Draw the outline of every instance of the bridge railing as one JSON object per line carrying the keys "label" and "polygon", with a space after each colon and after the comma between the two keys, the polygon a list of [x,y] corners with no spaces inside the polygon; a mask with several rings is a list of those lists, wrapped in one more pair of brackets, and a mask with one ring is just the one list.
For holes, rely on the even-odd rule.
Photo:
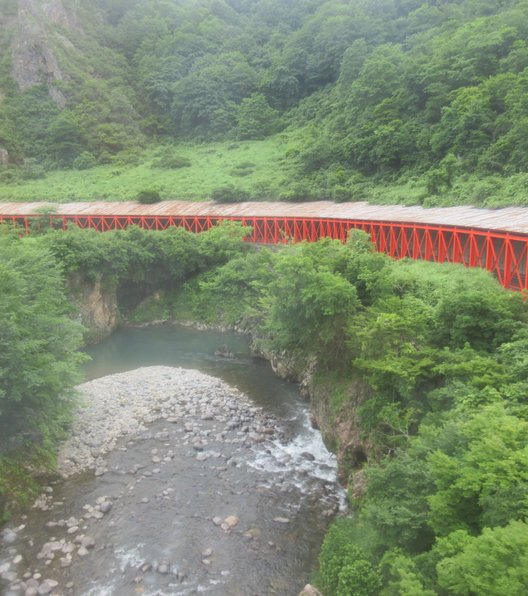
{"label": "bridge railing", "polygon": [[123,229],[135,225],[151,230],[163,230],[173,226],[179,226],[196,233],[206,231],[223,220],[237,221],[252,228],[252,233],[248,240],[259,243],[279,243],[313,241],[327,237],[345,242],[351,228],[362,230],[369,234],[377,250],[396,258],[410,258],[442,263],[446,262],[484,268],[493,273],[504,287],[515,290],[528,290],[528,235],[461,227],[369,220],[355,220],[331,218],[235,216],[231,217],[159,215],[103,215],[29,214],[25,215],[0,215],[0,221],[9,222],[22,227],[28,234],[35,225],[66,229],[71,224],[100,231]]}

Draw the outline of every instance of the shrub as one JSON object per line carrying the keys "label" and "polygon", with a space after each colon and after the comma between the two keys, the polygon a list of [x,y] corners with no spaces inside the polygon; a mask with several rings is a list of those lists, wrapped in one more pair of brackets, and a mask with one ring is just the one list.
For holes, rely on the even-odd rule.
{"label": "shrub", "polygon": [[281,201],[292,202],[303,202],[321,200],[327,199],[328,197],[323,195],[319,188],[314,184],[309,182],[299,182],[291,185],[287,190],[282,193],[279,198]]}
{"label": "shrub", "polygon": [[342,185],[337,185],[332,188],[331,193],[331,199],[335,202],[347,202],[353,200],[353,193],[350,188]]}
{"label": "shrub", "polygon": [[33,158],[29,158],[25,160],[25,161],[20,171],[21,175],[24,180],[35,180],[45,178],[46,174],[46,169]]}
{"label": "shrub", "polygon": [[139,192],[137,196],[137,201],[142,204],[154,204],[159,202],[162,200],[160,195],[158,191],[152,190],[144,190]]}
{"label": "shrub", "polygon": [[19,173],[16,169],[9,167],[2,167],[0,170],[0,183],[7,184],[17,183],[19,177]]}
{"label": "shrub", "polygon": [[373,596],[379,593],[381,586],[381,578],[378,572],[366,558],[362,550],[353,544],[351,531],[352,521],[348,520],[340,520],[331,527],[325,538],[319,558],[320,562],[320,575],[324,593],[328,596],[347,596],[353,594],[359,596]]}
{"label": "shrub", "polygon": [[352,594],[355,596],[374,596],[378,594],[382,586],[381,578],[379,574],[367,560],[361,558],[346,563],[341,569],[338,576],[338,584],[336,594],[338,596],[349,596]]}
{"label": "shrub", "polygon": [[125,149],[114,155],[111,155],[109,162],[110,163],[119,167],[124,166],[131,166],[138,165],[141,161],[141,153],[135,148],[130,149]]}
{"label": "shrub", "polygon": [[211,199],[216,202],[221,203],[234,203],[247,201],[251,199],[251,195],[248,191],[232,186],[226,186],[215,189],[211,194]]}
{"label": "shrub", "polygon": [[76,158],[73,163],[73,168],[79,170],[85,170],[93,168],[97,165],[97,161],[93,154],[89,152],[85,151]]}
{"label": "shrub", "polygon": [[190,160],[186,157],[179,155],[172,154],[169,152],[163,154],[152,162],[152,166],[157,168],[172,169],[176,169],[186,167],[190,167],[192,164]]}
{"label": "shrub", "polygon": [[279,113],[269,105],[265,96],[259,93],[247,98],[243,99],[238,108],[237,115],[237,124],[236,133],[238,139],[261,139],[276,131],[279,124]]}
{"label": "shrub", "polygon": [[243,162],[236,165],[230,173],[232,176],[236,176],[241,177],[246,176],[252,174],[254,170],[255,164],[251,162]]}

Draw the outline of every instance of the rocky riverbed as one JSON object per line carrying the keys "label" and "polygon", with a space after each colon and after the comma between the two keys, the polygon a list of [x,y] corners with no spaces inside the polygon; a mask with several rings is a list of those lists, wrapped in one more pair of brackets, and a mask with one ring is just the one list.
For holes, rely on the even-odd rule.
{"label": "rocky riverbed", "polygon": [[[224,439],[223,431],[242,427],[244,433],[234,442],[249,444],[260,441],[274,433],[275,420],[264,416],[261,409],[253,407],[246,396],[221,380],[194,370],[158,366],[143,368],[94,380],[79,386],[80,407],[73,425],[70,438],[62,445],[58,456],[59,472],[65,477],[90,469],[94,470],[97,477],[106,470],[105,454],[114,449],[119,438],[144,430],[155,420],[163,419],[170,423],[184,422],[183,445],[192,444],[195,449],[208,443],[205,437],[198,432],[203,425],[199,422],[216,421],[226,428],[219,428],[218,440]],[[203,453],[196,455],[199,461],[208,456]]]}
{"label": "rocky riverbed", "polygon": [[342,502],[342,493],[335,481],[335,462],[306,421],[300,434],[289,438],[284,424],[253,403],[249,397],[219,379],[194,370],[155,365],[97,379],[79,386],[80,406],[69,437],[59,452],[59,470],[64,479],[47,487],[35,503],[33,512],[16,520],[1,532],[0,556],[0,590],[7,594],[91,594],[227,594],[232,595],[297,594],[307,580],[306,560],[313,561],[325,529]]}

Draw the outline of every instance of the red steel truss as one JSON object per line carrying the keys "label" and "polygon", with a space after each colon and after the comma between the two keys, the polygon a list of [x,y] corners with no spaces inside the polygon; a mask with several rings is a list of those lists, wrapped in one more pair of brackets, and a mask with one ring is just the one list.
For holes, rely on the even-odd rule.
{"label": "red steel truss", "polygon": [[493,273],[504,287],[515,290],[528,290],[528,235],[474,228],[382,221],[300,217],[239,216],[153,215],[76,215],[54,214],[0,215],[0,222],[11,222],[24,228],[28,232],[35,226],[48,226],[65,229],[71,224],[100,231],[122,229],[135,225],[151,230],[163,230],[173,226],[180,226],[192,232],[203,232],[224,220],[238,221],[253,229],[248,241],[259,243],[281,243],[317,240],[326,237],[345,241],[350,229],[364,230],[370,237],[377,250],[396,258],[412,258],[441,263],[446,262],[484,268]]}

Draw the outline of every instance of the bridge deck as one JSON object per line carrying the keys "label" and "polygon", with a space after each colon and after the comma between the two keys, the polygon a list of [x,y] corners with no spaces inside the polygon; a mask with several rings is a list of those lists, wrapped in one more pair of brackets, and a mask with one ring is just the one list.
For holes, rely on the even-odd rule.
{"label": "bridge deck", "polygon": [[323,218],[328,219],[392,222],[468,228],[484,230],[503,231],[519,234],[528,234],[528,208],[520,207],[497,209],[481,209],[465,206],[426,209],[418,206],[407,207],[395,205],[372,205],[366,202],[344,203],[335,203],[324,201],[306,203],[252,202],[232,204],[221,204],[208,202],[166,201],[151,205],[142,205],[135,202],[101,202],[50,203],[34,202],[29,203],[11,202],[0,202],[0,216],[29,215],[46,207],[61,215],[95,216],[99,215],[116,216],[138,216],[235,217]]}
{"label": "bridge deck", "polygon": [[180,201],[168,201],[150,205],[141,205],[135,202],[101,202],[54,204],[46,203],[0,203],[0,220],[22,227],[28,233],[45,225],[65,229],[72,225],[104,231],[126,228],[132,224],[151,230],[162,230],[172,226],[180,226],[192,232],[203,232],[224,219],[238,220],[252,229],[246,240],[261,243],[275,243],[313,241],[326,236],[345,242],[352,228],[369,233],[373,245],[379,250],[395,258],[413,258],[441,263],[448,262],[481,267],[493,272],[503,286],[516,290],[528,290],[528,208],[512,208],[496,210],[461,207],[426,209],[419,207],[387,206],[370,205],[364,202],[335,204],[328,202],[296,203],[273,203],[257,202],[234,204],[201,203]]}

